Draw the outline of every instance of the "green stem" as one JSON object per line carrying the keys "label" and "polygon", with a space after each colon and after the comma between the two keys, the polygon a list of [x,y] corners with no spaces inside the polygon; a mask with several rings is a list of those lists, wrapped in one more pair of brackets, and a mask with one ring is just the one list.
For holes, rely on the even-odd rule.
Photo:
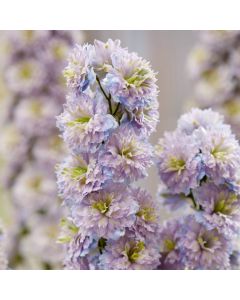
{"label": "green stem", "polygon": [[103,94],[107,100],[108,101],[109,109],[110,113],[113,114],[112,111],[111,95],[110,93],[108,97],[102,86],[99,78],[97,76],[96,79],[101,90]]}
{"label": "green stem", "polygon": [[192,201],[195,209],[199,210],[198,206],[194,198],[192,191],[191,190],[188,196]]}
{"label": "green stem", "polygon": [[120,102],[119,102],[116,107],[115,111],[113,112],[113,116],[115,116],[120,106]]}

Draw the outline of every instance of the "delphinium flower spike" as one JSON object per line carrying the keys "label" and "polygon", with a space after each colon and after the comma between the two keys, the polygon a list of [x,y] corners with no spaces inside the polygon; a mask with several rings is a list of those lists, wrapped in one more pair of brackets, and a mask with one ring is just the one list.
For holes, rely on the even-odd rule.
{"label": "delphinium flower spike", "polygon": [[203,110],[193,109],[188,113],[184,114],[179,120],[175,131],[168,133],[161,139],[157,148],[158,158],[158,167],[161,183],[161,187],[158,198],[167,205],[172,212],[184,203],[192,208],[187,215],[180,215],[176,218],[168,221],[160,234],[161,238],[162,268],[191,269],[225,269],[236,268],[236,263],[238,259],[238,249],[235,245],[240,233],[240,183],[239,179],[240,157],[240,146],[232,132],[230,126],[225,124],[222,116],[210,109]]}
{"label": "delphinium flower spike", "polygon": [[59,194],[64,199],[64,206],[68,208],[68,213],[63,222],[63,231],[59,240],[67,243],[68,254],[65,259],[65,268],[70,269],[156,269],[161,261],[156,237],[160,227],[158,205],[145,190],[134,187],[134,182],[147,176],[147,168],[153,164],[154,151],[148,140],[149,136],[156,128],[158,120],[158,109],[156,75],[152,70],[150,64],[135,53],[131,53],[126,49],[122,48],[119,41],[108,40],[107,42],[95,41],[93,45],[86,44],[82,46],[78,45],[74,48],[64,72],[66,78],[69,91],[63,113],[57,119],[57,125],[61,132],[62,137],[69,150],[69,155],[56,169]]}
{"label": "delphinium flower spike", "polygon": [[57,161],[61,160],[64,150],[55,125],[55,116],[62,111],[62,105],[65,100],[65,92],[66,88],[62,74],[62,70],[66,63],[66,58],[70,48],[83,37],[81,32],[63,31],[9,31],[1,33],[1,51],[4,56],[1,67],[4,81],[9,97],[1,101],[2,123],[0,142],[1,167],[0,174],[3,191],[8,194],[10,200],[14,205],[16,219],[9,230],[9,264],[11,269],[39,269],[60,268],[62,263],[63,251],[55,242],[58,231],[59,216],[62,214],[56,189],[54,167]]}

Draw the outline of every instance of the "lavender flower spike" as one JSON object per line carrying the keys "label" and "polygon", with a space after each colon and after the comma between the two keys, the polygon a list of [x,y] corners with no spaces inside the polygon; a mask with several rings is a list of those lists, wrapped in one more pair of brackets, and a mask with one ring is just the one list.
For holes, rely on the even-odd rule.
{"label": "lavender flower spike", "polygon": [[57,117],[57,125],[61,132],[61,136],[69,150],[69,154],[65,161],[57,166],[56,174],[59,195],[63,200],[63,205],[68,207],[67,220],[71,220],[74,231],[73,235],[60,239],[67,244],[67,252],[64,262],[65,268],[70,269],[156,269],[160,263],[160,255],[156,236],[160,226],[158,208],[156,204],[146,191],[138,189],[132,187],[133,182],[148,175],[147,168],[153,164],[154,154],[153,148],[148,140],[150,134],[155,130],[158,119],[158,111],[156,77],[149,64],[135,53],[129,53],[127,49],[122,48],[119,41],[108,40],[107,42],[95,41],[93,45],[76,46],[69,58],[69,63],[64,72],[69,90],[63,113]]}
{"label": "lavender flower spike", "polygon": [[62,71],[65,66],[68,51],[75,43],[82,40],[83,36],[80,31],[11,31],[1,32],[1,72],[4,84],[8,92],[7,101],[1,101],[1,118],[2,126],[0,134],[0,156],[1,164],[0,173],[1,191],[7,193],[14,220],[7,227],[9,246],[9,269],[61,269],[65,248],[55,242],[57,236],[59,219],[63,212],[57,193],[54,165],[62,159],[65,151],[62,141],[58,138],[59,134],[55,122],[55,117],[62,112],[62,106],[65,101],[65,94],[66,88]]}
{"label": "lavender flower spike", "polygon": [[[194,109],[184,115],[179,119],[176,130],[165,135],[156,149],[160,179],[159,199],[163,205],[168,204],[170,211],[174,211],[175,219],[168,221],[166,226],[160,231],[159,242],[161,246],[162,259],[159,268],[179,269],[227,269],[236,268],[238,257],[238,250],[235,245],[240,232],[240,186],[239,174],[240,162],[239,158],[240,146],[232,132],[230,126],[225,124],[222,116],[209,109],[204,110]],[[182,211],[177,210],[181,206]]]}

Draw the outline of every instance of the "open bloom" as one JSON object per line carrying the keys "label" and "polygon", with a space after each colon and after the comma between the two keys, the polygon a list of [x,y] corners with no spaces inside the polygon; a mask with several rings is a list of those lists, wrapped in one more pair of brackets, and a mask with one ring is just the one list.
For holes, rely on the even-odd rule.
{"label": "open bloom", "polygon": [[137,135],[151,136],[149,135],[156,130],[156,127],[159,121],[158,104],[158,103],[157,99],[152,99],[150,103],[142,107],[137,107],[132,110],[133,111],[127,112],[121,121],[129,126],[133,128]]}
{"label": "open bloom", "polygon": [[194,216],[188,216],[184,222],[185,225],[183,231],[180,241],[180,245],[183,253],[184,261],[185,266],[190,269],[226,269],[230,267],[229,255],[230,255],[229,241],[225,237],[223,234],[219,233],[217,229],[208,230],[204,225],[199,223],[195,220]]}
{"label": "open bloom", "polygon": [[120,40],[116,40],[114,41],[110,39],[107,40],[109,41],[105,42],[104,42],[97,40],[94,41],[94,46],[91,50],[90,55],[90,60],[95,72],[101,77],[105,75],[112,67],[112,54],[121,49],[120,43],[121,44]]}
{"label": "open bloom", "polygon": [[151,166],[153,162],[153,150],[150,144],[146,141],[142,141],[137,137],[133,131],[127,128],[121,128],[113,133],[107,142],[105,147],[100,157],[101,164],[106,167],[106,168],[111,175],[114,182],[125,182],[130,180],[134,181],[141,178],[147,176],[147,168]]}
{"label": "open bloom", "polygon": [[224,183],[227,181],[233,181],[236,173],[240,166],[240,148],[239,144],[234,135],[232,135],[230,129],[227,127],[225,127],[221,130],[212,128],[210,131],[210,129],[206,130],[202,128],[196,132],[196,140],[200,143],[199,148],[200,148],[206,175],[210,177],[214,182],[219,184]]}
{"label": "open bloom", "polygon": [[96,159],[80,156],[69,156],[62,164],[58,165],[56,173],[57,175],[57,181],[59,193],[63,198],[67,202],[79,202],[88,194],[92,192],[100,190],[103,186],[106,180],[106,176],[104,176],[102,168],[97,162]]}
{"label": "open bloom", "polygon": [[116,241],[108,242],[105,248],[103,253],[100,257],[100,266],[104,269],[111,269],[126,270],[130,269],[137,270],[151,269],[155,269],[159,266],[160,262],[160,254],[156,247],[139,238],[133,232],[128,232],[122,237]]}
{"label": "open bloom", "polygon": [[180,220],[171,220],[166,222],[165,222],[163,226],[160,231],[160,237],[159,235],[161,258],[161,264],[160,268],[163,269],[180,269],[184,268],[184,264],[182,262],[182,258],[184,254],[181,253],[180,248],[181,229],[183,225]]}
{"label": "open bloom", "polygon": [[122,104],[131,110],[137,107],[145,106],[146,104],[151,102],[151,98],[155,98],[157,95],[156,77],[150,66],[148,62],[139,57],[136,53],[129,53],[124,48],[113,53],[111,57],[112,59],[112,67],[104,80],[104,85],[108,90],[111,94],[114,100]]}
{"label": "open bloom", "polygon": [[136,188],[132,189],[132,196],[134,200],[138,203],[138,209],[136,213],[136,220],[133,227],[136,232],[146,240],[151,239],[153,240],[155,238],[159,231],[160,225],[160,213],[159,206],[156,200],[154,200],[148,192],[140,188]]}
{"label": "open bloom", "polygon": [[68,87],[80,93],[85,91],[88,87],[91,82],[95,79],[95,75],[92,68],[91,69],[89,58],[89,51],[91,51],[92,46],[91,46],[87,44],[83,46],[78,45],[74,48],[69,58],[69,62],[67,67],[65,68],[64,73],[65,79],[66,77]]}
{"label": "open bloom", "polygon": [[240,200],[239,195],[229,190],[228,186],[222,185],[218,185],[218,186],[211,182],[207,182],[202,184],[201,186],[194,190],[193,194],[195,199],[201,207],[203,211],[200,211],[197,217],[198,220],[206,225],[209,229],[217,228],[221,232],[230,237],[233,233],[239,232],[240,228]]}
{"label": "open bloom", "polygon": [[90,236],[84,236],[80,233],[77,233],[70,242],[67,247],[67,254],[64,263],[65,269],[76,270],[96,270],[101,269],[99,264],[99,260],[106,246],[107,241],[103,237],[97,240]]}
{"label": "open bloom", "polygon": [[138,210],[138,204],[131,195],[130,191],[126,190],[126,186],[116,185],[111,185],[103,190],[91,193],[84,198],[80,205],[72,207],[72,215],[75,223],[81,230],[84,235],[95,236],[99,238],[116,239],[124,235],[126,228],[130,228],[136,220],[136,214]]}
{"label": "open bloom", "polygon": [[118,124],[114,117],[108,113],[108,108],[101,95],[96,95],[93,99],[86,95],[80,95],[69,99],[68,103],[66,104],[64,112],[57,118],[57,124],[62,133],[64,141],[75,154],[79,154],[83,152],[94,152],[104,143],[111,133],[118,125]]}
{"label": "open bloom", "polygon": [[177,131],[172,133],[166,133],[163,139],[159,143],[159,148],[158,169],[160,177],[169,190],[173,193],[183,193],[187,195],[191,188],[196,188],[202,175],[202,165],[201,156],[197,145],[190,136],[186,136],[185,134],[179,134]]}
{"label": "open bloom", "polygon": [[193,108],[189,113],[184,114],[179,118],[177,128],[179,131],[184,133],[188,135],[190,135],[196,130],[200,128],[203,128],[207,130],[213,128],[218,128],[223,126],[226,127],[228,126],[224,125],[223,124],[223,116],[216,112],[211,110],[211,108],[203,110],[197,108]]}

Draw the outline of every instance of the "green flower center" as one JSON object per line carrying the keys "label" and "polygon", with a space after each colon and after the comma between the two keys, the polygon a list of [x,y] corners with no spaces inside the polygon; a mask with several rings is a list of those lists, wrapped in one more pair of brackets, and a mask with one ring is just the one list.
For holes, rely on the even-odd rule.
{"label": "green flower center", "polygon": [[136,152],[135,142],[133,140],[131,143],[127,144],[124,145],[122,149],[119,150],[119,155],[128,159],[133,159],[134,156]]}
{"label": "green flower center", "polygon": [[169,161],[169,166],[168,170],[171,171],[178,172],[180,174],[185,168],[186,164],[184,160],[183,159],[179,159],[176,157],[171,157]]}
{"label": "green flower center", "polygon": [[30,79],[32,76],[33,71],[31,65],[28,63],[24,63],[26,64],[23,64],[20,70],[20,77],[23,79]]}
{"label": "green flower center", "polygon": [[101,200],[96,202],[93,204],[92,205],[93,208],[98,210],[101,214],[106,214],[109,210],[112,200],[110,197],[108,197],[104,200]]}
{"label": "green flower center", "polygon": [[76,72],[72,69],[65,69],[63,72],[63,74],[65,78],[70,80],[74,79],[74,78],[76,74]]}
{"label": "green flower center", "polygon": [[137,87],[142,86],[144,85],[144,81],[148,78],[148,73],[149,73],[147,69],[139,69],[137,68],[135,72],[129,77],[126,77],[125,79],[129,85],[135,85]]}
{"label": "green flower center", "polygon": [[203,250],[206,250],[210,252],[214,251],[211,249],[213,248],[215,244],[219,239],[218,237],[213,235],[214,236],[209,237],[199,236],[197,240],[200,246]]}
{"label": "green flower center", "polygon": [[220,144],[216,145],[211,151],[211,153],[215,159],[222,161],[225,160],[226,157],[229,153],[230,149],[225,147],[224,148],[221,142]]}
{"label": "green flower center", "polygon": [[132,150],[129,146],[129,148],[123,148],[122,151],[121,155],[127,158],[130,158],[131,160],[132,156]]}
{"label": "green flower center", "polygon": [[78,166],[80,167],[66,168],[64,168],[63,173],[64,174],[70,175],[70,177],[74,180],[80,180],[84,178],[84,176],[87,172],[87,168],[86,167],[82,167]]}
{"label": "green flower center", "polygon": [[170,252],[174,250],[176,245],[174,241],[170,239],[166,239],[165,241],[164,239],[164,251],[166,252]]}
{"label": "green flower center", "polygon": [[69,243],[72,239],[73,235],[77,234],[79,232],[79,228],[72,222],[65,218],[63,218],[62,220],[61,218],[60,226],[65,229],[64,232],[67,231],[66,234],[59,237],[58,240],[59,243]]}
{"label": "green flower center", "polygon": [[141,256],[141,252],[145,249],[145,245],[144,242],[140,241],[136,242],[131,242],[125,246],[125,251],[127,255],[128,259],[131,263],[135,263],[140,257]]}
{"label": "green flower center", "polygon": [[89,122],[91,118],[88,116],[83,116],[85,117],[80,117],[76,119],[74,121],[70,121],[66,124],[71,127],[79,124],[85,124]]}
{"label": "green flower center", "polygon": [[215,204],[214,209],[214,213],[220,213],[226,215],[230,215],[234,212],[234,208],[233,204],[237,201],[237,197],[235,194],[231,194],[228,199],[226,199],[222,198],[218,200]]}
{"label": "green flower center", "polygon": [[142,208],[135,214],[139,217],[143,219],[148,222],[154,222],[156,219],[155,211],[154,208],[150,207],[145,207],[143,208]]}

